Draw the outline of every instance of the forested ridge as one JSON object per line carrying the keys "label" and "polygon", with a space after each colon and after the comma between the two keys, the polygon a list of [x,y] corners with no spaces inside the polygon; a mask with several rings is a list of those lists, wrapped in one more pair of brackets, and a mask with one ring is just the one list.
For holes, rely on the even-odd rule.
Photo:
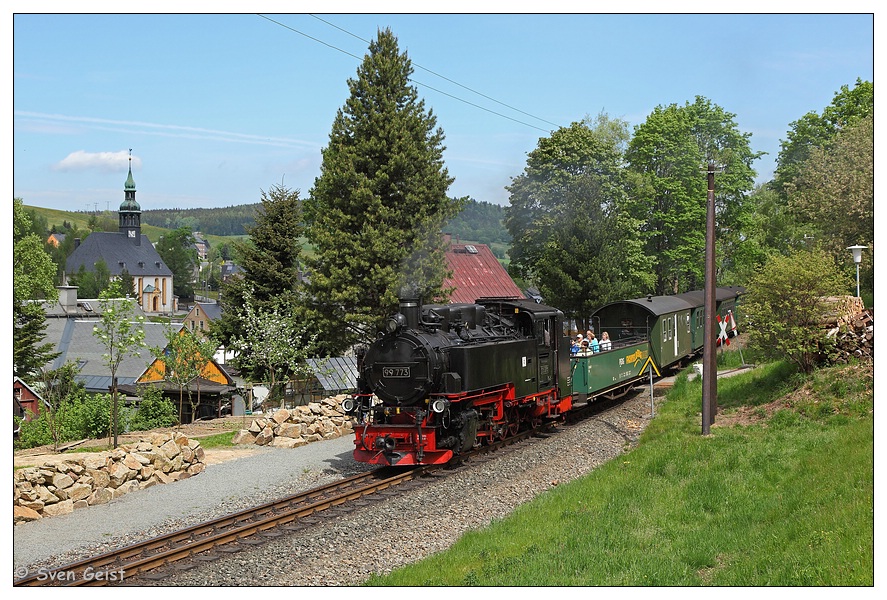
{"label": "forested ridge", "polygon": [[[198,231],[206,235],[231,236],[247,235],[247,228],[255,225],[255,214],[259,203],[216,208],[174,209],[163,209],[143,210],[141,223],[167,229],[176,229],[183,226],[192,231]],[[487,202],[468,200],[465,204],[462,212],[448,222],[444,230],[455,239],[486,244],[499,243],[509,244],[510,237],[502,222],[504,214],[504,207]]]}
{"label": "forested ridge", "polygon": [[214,208],[174,209],[142,210],[142,223],[168,229],[177,229],[181,227],[186,227],[192,231],[199,231],[208,235],[229,236],[247,235],[247,228],[255,225],[255,212],[260,203]]}

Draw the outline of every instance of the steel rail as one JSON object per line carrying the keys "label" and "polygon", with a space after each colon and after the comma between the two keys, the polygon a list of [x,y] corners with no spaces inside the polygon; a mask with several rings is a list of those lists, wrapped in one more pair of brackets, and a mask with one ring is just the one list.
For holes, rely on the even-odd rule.
{"label": "steel rail", "polygon": [[419,476],[425,469],[400,470],[390,476],[391,468],[383,468],[372,472],[357,475],[316,488],[152,538],[148,540],[52,569],[46,569],[14,581],[14,586],[78,585],[105,585],[116,581],[86,575],[121,570],[128,577],[235,540],[240,540],[260,531],[265,531],[281,524],[286,524],[324,510],[403,483]]}

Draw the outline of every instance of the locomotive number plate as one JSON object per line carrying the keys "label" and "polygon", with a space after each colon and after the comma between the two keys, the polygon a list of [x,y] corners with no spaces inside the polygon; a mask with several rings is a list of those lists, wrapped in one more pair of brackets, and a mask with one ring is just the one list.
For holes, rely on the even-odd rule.
{"label": "locomotive number plate", "polygon": [[382,367],[382,376],[385,378],[411,378],[410,367]]}

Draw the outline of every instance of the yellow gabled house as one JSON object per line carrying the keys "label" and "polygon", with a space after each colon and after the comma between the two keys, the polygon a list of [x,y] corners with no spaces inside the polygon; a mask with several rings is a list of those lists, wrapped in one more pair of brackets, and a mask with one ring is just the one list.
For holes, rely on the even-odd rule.
{"label": "yellow gabled house", "polygon": [[[214,418],[223,416],[226,406],[230,406],[229,397],[236,390],[233,378],[210,356],[204,360],[200,369],[200,375],[188,382],[185,401],[181,403],[179,418],[182,423],[192,422],[192,407],[187,399],[188,389],[194,401],[196,393],[200,395],[196,418]],[[166,364],[159,358],[155,358],[138,379],[133,387],[143,387],[147,385],[153,385],[162,389],[164,395],[173,401],[175,406],[180,406],[180,385],[166,379]],[[182,326],[177,335],[194,335]],[[197,363],[201,357],[197,354]]]}

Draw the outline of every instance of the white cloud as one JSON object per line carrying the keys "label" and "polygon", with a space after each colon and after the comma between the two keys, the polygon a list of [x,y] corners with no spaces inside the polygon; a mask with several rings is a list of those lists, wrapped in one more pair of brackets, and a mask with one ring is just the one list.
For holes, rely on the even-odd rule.
{"label": "white cloud", "polygon": [[[125,150],[114,152],[87,152],[82,149],[71,153],[61,161],[52,166],[55,171],[97,171],[111,173],[119,173],[124,170],[128,169],[129,152]],[[138,157],[132,156],[133,167],[137,169],[141,167],[141,161]]]}

